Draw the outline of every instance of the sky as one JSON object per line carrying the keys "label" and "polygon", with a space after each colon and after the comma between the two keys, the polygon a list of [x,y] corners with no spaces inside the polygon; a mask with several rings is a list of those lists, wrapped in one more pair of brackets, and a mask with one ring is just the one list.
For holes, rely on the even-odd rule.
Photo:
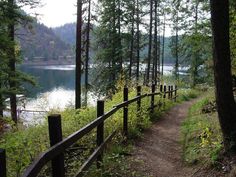
{"label": "sky", "polygon": [[[77,0],[41,0],[41,6],[36,8],[37,9],[30,9],[27,7],[24,8],[25,11],[29,13],[36,13],[40,15],[38,16],[37,17],[38,21],[49,27],[56,27],[61,26],[67,23],[76,22],[76,4]],[[171,29],[168,27],[166,27],[166,36],[171,36]]]}
{"label": "sky", "polygon": [[37,7],[36,9],[30,9],[27,7],[23,8],[29,13],[35,13],[39,14],[38,19],[39,21],[49,27],[55,27],[60,26],[66,23],[75,22],[76,20],[76,0],[41,0],[41,7]]}

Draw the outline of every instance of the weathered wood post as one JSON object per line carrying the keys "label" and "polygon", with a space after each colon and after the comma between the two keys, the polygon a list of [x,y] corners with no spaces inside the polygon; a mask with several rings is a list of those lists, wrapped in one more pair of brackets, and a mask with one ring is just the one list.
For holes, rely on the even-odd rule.
{"label": "weathered wood post", "polygon": [[171,86],[169,84],[168,89],[168,99],[170,99],[171,95],[171,91],[170,93],[171,89]]}
{"label": "weathered wood post", "polygon": [[[100,146],[104,141],[104,122],[103,122],[97,126],[97,146]],[[102,100],[98,100],[97,103],[97,117],[99,117],[103,115],[104,115],[104,101]],[[103,152],[100,152],[102,153],[98,155],[97,160],[97,168],[100,168],[101,166],[102,161],[103,163]]]}
{"label": "weathered wood post", "polygon": [[[61,119],[61,115],[57,114],[53,115],[48,116],[48,120],[49,132],[50,145],[51,147],[58,143],[58,142],[62,141],[62,134]],[[65,177],[64,157],[64,154],[60,154],[51,161],[52,165],[52,176],[55,177]]]}
{"label": "weathered wood post", "polygon": [[164,107],[165,109],[165,105],[166,93],[166,85],[164,85],[164,89],[163,102]]}
{"label": "weathered wood post", "polygon": [[159,106],[159,110],[162,106],[163,102],[163,85],[160,85],[160,93]]}
{"label": "weathered wood post", "polygon": [[[141,109],[141,99],[142,98],[138,99],[137,104],[137,110],[138,116]],[[141,94],[141,86],[137,86],[137,96],[140,96]]]}
{"label": "weathered wood post", "polygon": [[160,85],[160,91],[162,94],[163,90],[163,85]]}
{"label": "weathered wood post", "polygon": [[173,98],[173,85],[171,85],[171,101]]}
{"label": "weathered wood post", "polygon": [[0,149],[0,177],[6,177],[6,170],[7,172],[6,167],[6,153],[4,149]]}
{"label": "weathered wood post", "polygon": [[[129,135],[128,134],[128,105],[124,107],[123,110],[123,131],[125,136]],[[128,88],[126,87],[124,87],[123,94],[123,99],[124,103],[126,101],[128,101]]]}
{"label": "weathered wood post", "polygon": [[155,94],[154,96],[155,90],[155,84],[152,84],[151,91],[151,92],[153,95],[151,97],[151,113],[153,113],[154,109],[154,103],[155,99],[154,101],[155,97]]}
{"label": "weathered wood post", "polygon": [[175,85],[175,103],[177,100],[177,85]]}

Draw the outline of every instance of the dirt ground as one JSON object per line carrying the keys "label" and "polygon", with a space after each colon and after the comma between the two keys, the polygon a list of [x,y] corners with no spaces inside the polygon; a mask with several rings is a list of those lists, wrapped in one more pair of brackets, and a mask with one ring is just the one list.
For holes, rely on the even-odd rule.
{"label": "dirt ground", "polygon": [[132,155],[135,162],[140,162],[132,165],[135,170],[145,175],[145,177],[209,177],[218,177],[222,176],[222,174],[212,170],[206,170],[201,167],[197,166],[189,166],[183,163],[181,156],[182,154],[182,149],[180,141],[180,130],[181,122],[186,118],[188,111],[189,107],[193,104],[195,100],[192,100],[176,106],[169,111],[165,114],[148,130],[144,134],[140,141],[136,144]]}

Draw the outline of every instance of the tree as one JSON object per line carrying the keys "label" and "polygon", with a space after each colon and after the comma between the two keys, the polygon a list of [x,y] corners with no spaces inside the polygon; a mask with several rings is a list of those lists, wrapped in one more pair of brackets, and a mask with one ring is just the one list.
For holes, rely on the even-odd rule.
{"label": "tree", "polygon": [[123,24],[124,14],[120,7],[123,2],[122,0],[100,0],[99,5],[100,9],[99,10],[100,17],[98,20],[99,26],[95,29],[96,39],[96,62],[97,66],[95,70],[97,78],[94,78],[94,82],[96,89],[100,89],[100,91],[108,94],[114,93],[116,90],[115,85],[120,76],[120,73],[122,73],[122,62],[123,64],[122,57],[122,34],[121,29]]}
{"label": "tree", "polygon": [[219,119],[221,128],[223,134],[223,138],[225,151],[229,153],[236,152],[236,105],[233,94],[232,89],[231,61],[230,51],[229,36],[229,0],[222,1],[216,0],[210,0],[211,10],[211,18],[213,35],[214,57],[214,67],[215,89],[216,100],[218,115]]}
{"label": "tree", "polygon": [[4,101],[6,97],[10,97],[11,116],[14,122],[17,123],[17,104],[16,95],[24,92],[25,91],[21,84],[24,82],[28,82],[33,83],[32,78],[30,78],[25,74],[17,70],[15,66],[18,61],[19,63],[19,58],[20,52],[17,44],[15,40],[15,30],[18,25],[24,26],[28,26],[28,24],[33,20],[29,16],[22,12],[21,7],[28,5],[32,7],[32,8],[40,2],[34,0],[28,1],[30,0],[13,1],[15,0],[8,0],[6,1],[1,1],[0,4],[1,11],[0,12],[1,23],[0,28],[1,50],[1,63],[0,68],[1,72],[0,81],[0,113],[2,116],[2,111],[4,107],[3,101]]}
{"label": "tree", "polygon": [[88,88],[89,85],[88,80],[89,62],[90,42],[90,37],[91,21],[91,0],[88,0],[88,9],[87,11],[88,15],[87,20],[86,37],[86,49],[85,66],[85,106],[87,106],[87,102]]}
{"label": "tree", "polygon": [[153,24],[153,0],[150,0],[150,17],[149,32],[149,38],[148,53],[148,61],[147,68],[146,79],[146,83],[149,84],[150,70],[150,66],[152,59],[152,44],[153,28],[152,30]]}
{"label": "tree", "polygon": [[[13,43],[15,42],[15,26],[14,13],[15,5],[14,0],[8,0],[8,14],[11,21],[10,22],[8,25],[8,33],[10,41]],[[17,106],[16,93],[14,93],[14,91],[16,88],[16,82],[13,80],[15,79],[9,79],[9,86],[13,91],[10,95],[11,116],[15,124],[17,121]],[[10,49],[11,50],[8,50],[9,61],[8,66],[10,70],[9,77],[11,78],[15,78],[15,74],[16,70],[15,66],[16,64],[15,47],[13,44]]]}
{"label": "tree", "polygon": [[82,61],[81,54],[81,48],[82,30],[82,0],[77,0],[77,17],[76,34],[76,64],[75,87],[75,107],[76,109],[81,108],[81,71],[82,73],[81,66],[81,59]]}
{"label": "tree", "polygon": [[130,58],[129,65],[129,79],[132,80],[132,68],[134,57],[134,39],[135,41],[134,37],[135,29],[134,30],[135,20],[135,5],[136,1],[134,0],[130,1],[127,2],[130,2],[128,6],[128,10],[132,12],[131,13],[129,17],[131,25],[131,30],[130,39],[131,37],[130,44],[130,53],[129,60]]}
{"label": "tree", "polygon": [[139,0],[136,0],[136,17],[137,15],[136,26],[137,30],[136,35],[137,39],[136,37],[136,50],[137,54],[136,59],[136,81],[138,85],[139,82],[139,76],[140,78],[139,74],[140,56],[140,21],[141,23],[140,16],[140,12],[141,12],[140,8],[140,4]]}
{"label": "tree", "polygon": [[175,79],[178,80],[179,78],[179,39],[180,21],[180,0],[173,0],[172,5],[173,5],[172,8],[173,29],[172,30],[173,36],[171,38],[171,52],[172,54],[175,58],[175,62],[174,71]]}
{"label": "tree", "polygon": [[233,75],[235,75],[236,77],[236,42],[235,44],[236,38],[236,2],[231,0],[230,3],[230,45],[231,49],[232,65],[232,69]]}
{"label": "tree", "polygon": [[212,58],[211,49],[212,51],[211,44],[212,42],[210,20],[209,15],[210,17],[210,9],[208,0],[204,1],[196,0],[191,0],[187,6],[185,1],[181,1],[181,5],[179,7],[179,20],[180,27],[179,25],[179,30],[184,29],[184,34],[179,37],[179,46],[178,48],[179,54],[183,59],[185,65],[189,66],[190,79],[191,87],[195,87],[195,85],[204,81],[209,76],[206,74],[207,66],[207,62]]}
{"label": "tree", "polygon": [[165,48],[165,37],[166,23],[166,19],[165,10],[163,13],[164,18],[163,21],[163,30],[162,45],[162,54],[161,69],[161,74],[163,77],[164,71],[164,64],[165,56],[164,58]]}
{"label": "tree", "polygon": [[157,0],[155,0],[154,3],[154,36],[153,53],[153,59],[152,76],[152,82],[156,84],[157,84],[157,80],[159,80],[160,68],[160,31],[159,32],[158,28],[160,29],[160,19],[158,11],[160,6],[160,2]]}

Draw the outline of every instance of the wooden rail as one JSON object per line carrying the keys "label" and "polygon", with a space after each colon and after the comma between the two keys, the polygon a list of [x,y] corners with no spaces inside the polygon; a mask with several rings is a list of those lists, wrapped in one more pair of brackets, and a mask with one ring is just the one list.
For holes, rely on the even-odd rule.
{"label": "wooden rail", "polygon": [[[123,102],[114,106],[110,111],[104,113],[104,101],[100,99],[97,103],[97,118],[79,130],[70,135],[64,139],[62,139],[61,116],[59,115],[54,115],[48,116],[49,135],[50,143],[50,148],[46,151],[40,154],[38,158],[34,160],[32,164],[24,171],[22,177],[35,177],[39,174],[41,170],[47,163],[51,161],[52,167],[52,177],[65,177],[64,153],[70,146],[74,144],[83,137],[96,128],[97,130],[97,147],[91,155],[80,168],[78,172],[75,176],[80,177],[84,175],[94,161],[97,161],[97,168],[101,167],[103,156],[103,151],[107,144],[107,143],[111,141],[117,131],[115,131],[104,140],[104,121],[115,113],[123,107],[123,134],[128,137],[128,106],[136,101],[137,105],[137,116],[139,116],[141,108],[141,100],[147,97],[151,97],[150,104],[150,112],[153,112],[154,108],[159,105],[155,105],[155,96],[159,95],[163,101],[161,105],[165,105],[165,101],[166,97],[172,101],[176,101],[177,97],[177,87],[168,86],[168,91],[166,85],[160,85],[160,92],[156,92],[156,86],[152,84],[151,89],[151,93],[145,94],[141,94],[141,86],[137,86],[137,96],[129,100],[128,97],[128,89],[129,88],[125,87],[123,93]],[[0,149],[0,177],[6,177],[6,153],[4,149]]]}

